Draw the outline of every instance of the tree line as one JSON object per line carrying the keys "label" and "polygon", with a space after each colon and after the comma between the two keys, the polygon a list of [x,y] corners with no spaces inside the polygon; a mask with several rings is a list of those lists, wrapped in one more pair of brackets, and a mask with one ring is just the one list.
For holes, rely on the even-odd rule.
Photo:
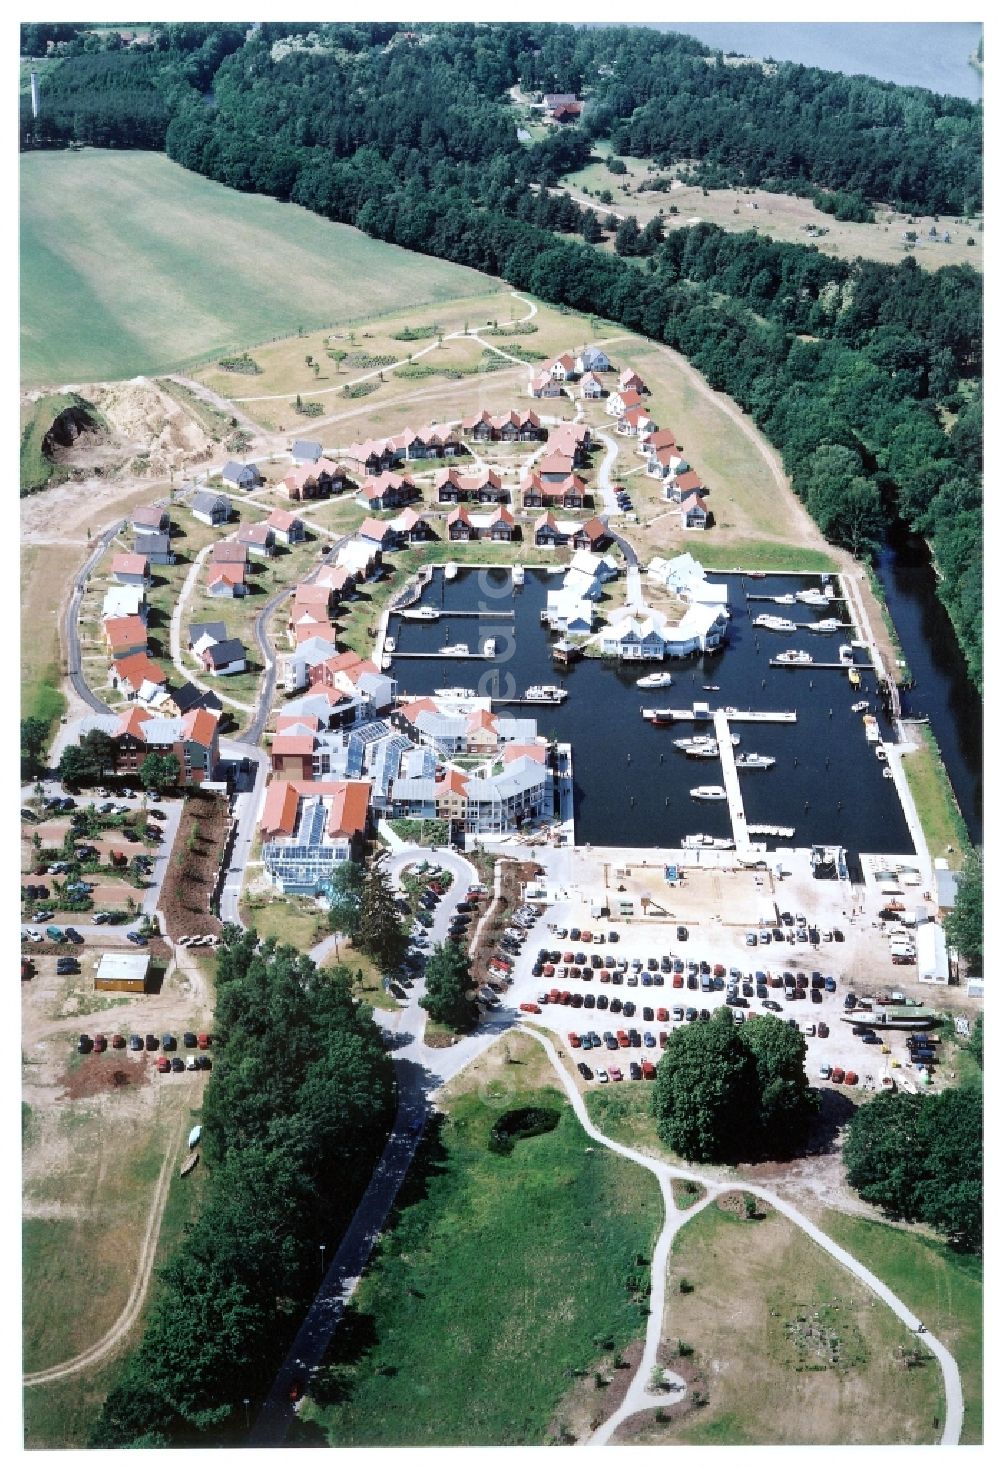
{"label": "tree line", "polygon": [[396,1110],[392,1067],[369,1009],[354,1002],[347,970],[319,971],[309,958],[270,939],[259,945],[255,932],[226,927],[218,958],[215,1066],[203,1100],[201,1145],[208,1178],[202,1210],[158,1274],[143,1336],[108,1395],[89,1445],[97,1447],[231,1446],[243,1441],[245,1397],[258,1407],[319,1280],[322,1243],[330,1259],[367,1183]]}

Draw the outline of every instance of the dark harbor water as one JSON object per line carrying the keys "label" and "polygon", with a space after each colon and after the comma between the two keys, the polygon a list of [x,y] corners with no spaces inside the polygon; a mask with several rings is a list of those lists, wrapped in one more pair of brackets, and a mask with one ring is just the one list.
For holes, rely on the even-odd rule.
{"label": "dark harbor water", "polygon": [[731,21],[709,22],[665,21],[650,23],[653,29],[689,34],[712,48],[758,58],[772,58],[854,75],[865,75],[901,85],[921,87],[974,101],[983,98],[983,74],[970,63],[983,31],[981,22],[749,22]]}
{"label": "dark harbor water", "polygon": [[878,564],[878,572],[914,685],[901,696],[904,716],[928,718],[972,841],[981,843],[983,830],[983,711],[981,698],[967,675],[964,658],[953,626],[936,593],[936,581],[927,544],[921,539],[900,532],[886,545]]}
{"label": "dark harbor water", "polygon": [[[429,693],[439,687],[465,687],[483,696],[520,696],[531,683],[561,683],[571,694],[561,707],[511,708],[510,715],[536,718],[539,732],[573,744],[577,844],[677,847],[687,833],[732,836],[726,803],[693,801],[689,792],[693,786],[723,783],[718,760],[690,760],[674,747],[673,740],[697,731],[692,722],[657,728],[640,718],[642,707],[690,708],[695,701],[744,709],[798,711],[796,724],[733,723],[741,739],[738,751],[774,755],[778,763],[767,771],[739,771],[748,823],[795,827],[793,841],[768,839],[768,845],[839,844],[855,852],[911,853],[912,843],[892,781],[887,780],[851,704],[865,697],[887,732],[873,672],[861,672],[862,688],[854,690],[842,670],[770,667],[767,659],[792,646],[808,650],[817,661],[837,662],[837,648],[849,634],[778,634],[753,628],[751,618],[766,611],[806,623],[845,611],[838,603],[824,610],[746,601],[746,595],[776,595],[819,584],[819,578],[771,576],[764,581],[725,576],[732,614],[728,645],[718,654],[626,669],[617,663],[588,658],[567,669],[554,666],[550,649],[555,639],[538,620],[547,593],[561,578],[528,569],[523,588],[513,590],[508,569],[464,570],[446,586],[439,568],[420,603],[457,610],[510,611],[516,616],[448,617],[425,623],[391,619],[398,652],[427,652],[462,641],[476,652],[488,636],[497,639],[497,661],[486,662],[456,656],[423,661],[396,657],[391,670],[403,693]],[[674,683],[666,689],[638,689],[637,678],[662,666],[671,672]]]}

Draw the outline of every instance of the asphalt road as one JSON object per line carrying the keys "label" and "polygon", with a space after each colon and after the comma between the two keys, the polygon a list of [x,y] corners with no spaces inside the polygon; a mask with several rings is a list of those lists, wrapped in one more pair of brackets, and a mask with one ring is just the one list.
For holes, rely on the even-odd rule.
{"label": "asphalt road", "polygon": [[82,673],[79,634],[79,613],[86,581],[107,550],[111,542],[125,524],[125,520],[118,520],[98,537],[93,550],[77,574],[77,578],[66,609],[63,627],[63,637],[67,661],[67,674],[77,694],[96,714],[109,714],[114,711],[91,690]]}

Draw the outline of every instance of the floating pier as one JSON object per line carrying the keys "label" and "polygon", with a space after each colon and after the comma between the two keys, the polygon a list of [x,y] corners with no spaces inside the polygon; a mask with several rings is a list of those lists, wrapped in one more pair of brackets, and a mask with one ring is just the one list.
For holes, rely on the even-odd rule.
{"label": "floating pier", "polygon": [[769,662],[769,666],[783,668],[800,668],[806,670],[833,670],[848,671],[852,666],[860,672],[874,670],[873,665],[868,664],[833,662],[819,662],[815,661],[795,663],[782,662],[772,658]]}
{"label": "floating pier", "polygon": [[[760,711],[749,710],[724,709],[719,711],[730,721],[793,723],[797,722],[797,712],[793,710]],[[672,708],[641,708],[642,717],[648,721],[653,721],[656,716],[668,715],[670,722],[694,721],[705,723],[719,715],[708,710]]]}
{"label": "floating pier", "polygon": [[453,652],[409,652],[396,650],[392,655],[394,661],[405,659],[414,660],[438,660],[451,661],[486,660],[491,661],[496,660],[491,656],[482,652],[468,652],[457,654]]}
{"label": "floating pier", "polygon": [[718,747],[737,857],[751,856],[751,845],[735,761],[734,748],[725,712],[719,711],[714,714],[714,722]]}

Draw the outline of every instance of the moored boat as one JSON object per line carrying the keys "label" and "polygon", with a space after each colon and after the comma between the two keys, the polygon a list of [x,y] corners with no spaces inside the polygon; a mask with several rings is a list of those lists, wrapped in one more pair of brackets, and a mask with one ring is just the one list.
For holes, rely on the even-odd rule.
{"label": "moored boat", "polygon": [[870,705],[868,700],[860,700],[851,705],[851,711],[855,713],[863,712],[868,709]]}
{"label": "moored boat", "polygon": [[809,630],[825,633],[832,633],[844,629],[844,624],[840,622],[837,618],[824,618],[812,624]]}
{"label": "moored boat", "polygon": [[524,585],[525,575],[524,567],[519,564],[515,564],[512,569],[511,577],[512,579],[512,585],[517,586]]}
{"label": "moored boat", "polygon": [[433,696],[440,699],[465,700],[475,698],[477,695],[473,689],[456,686],[450,687],[437,688],[433,690]]}
{"label": "moored boat", "polygon": [[877,719],[873,714],[864,714],[862,719],[867,740],[872,743],[878,742],[880,737]]}
{"label": "moored boat", "polygon": [[721,801],[727,799],[725,788],[720,786],[703,785],[692,788],[689,793],[692,798],[707,801]]}
{"label": "moored boat", "polygon": [[789,665],[804,665],[813,663],[812,655],[801,649],[790,649],[776,655],[774,662]]}
{"label": "moored boat", "polygon": [[787,594],[777,595],[772,598],[773,604],[789,606],[795,604],[795,596],[791,593],[785,593]]}
{"label": "moored boat", "polygon": [[438,654],[440,656],[460,657],[470,655],[469,645],[463,642],[447,645],[439,649]]}
{"label": "moored boat", "polygon": [[815,588],[807,588],[808,589],[796,593],[796,600],[803,604],[814,606],[826,606],[829,604],[830,596]]}
{"label": "moored boat", "polygon": [[644,676],[637,680],[636,687],[644,689],[666,687],[670,686],[672,682],[672,676],[666,672],[656,672]]}
{"label": "moored boat", "polygon": [[753,618],[753,626],[777,632],[795,632],[796,624],[789,619],[765,613]]}
{"label": "moored boat", "polygon": [[456,578],[458,573],[458,567],[456,563],[450,562],[445,565],[443,574],[446,581],[450,581]]}
{"label": "moored boat", "polygon": [[562,703],[568,696],[568,691],[556,685],[532,685],[525,690],[524,701],[529,703],[550,704]]}
{"label": "moored boat", "polygon": [[482,652],[485,657],[491,658],[495,656],[496,650],[496,639],[492,638],[487,638],[483,643],[482,648]]}
{"label": "moored boat", "polygon": [[848,671],[849,681],[852,687],[857,688],[861,687],[861,679],[860,674],[856,668],[851,666]]}
{"label": "moored boat", "polygon": [[682,838],[681,845],[683,849],[717,849],[728,850],[734,848],[735,843],[731,838],[710,836],[702,833],[696,833]]}
{"label": "moored boat", "polygon": [[735,761],[736,767],[742,769],[770,769],[777,762],[775,757],[752,752],[745,752],[736,756]]}
{"label": "moored boat", "polygon": [[427,606],[408,609],[401,612],[401,615],[404,619],[416,621],[433,621],[439,619],[441,614],[440,610],[434,607]]}

